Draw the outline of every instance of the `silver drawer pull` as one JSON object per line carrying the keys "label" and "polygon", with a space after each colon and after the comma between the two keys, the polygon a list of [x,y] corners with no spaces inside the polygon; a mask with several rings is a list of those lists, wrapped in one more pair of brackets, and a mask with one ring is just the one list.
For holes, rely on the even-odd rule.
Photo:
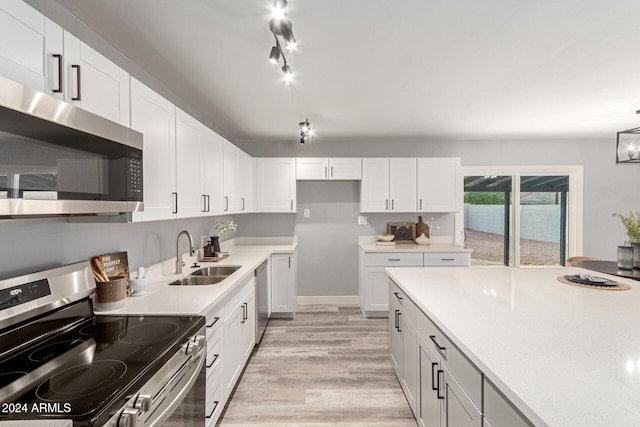
{"label": "silver drawer pull", "polygon": [[442,261],[454,261],[454,258],[441,258]]}
{"label": "silver drawer pull", "polygon": [[400,260],[401,259],[397,259],[393,258],[394,259],[388,259],[388,261],[392,262],[396,261],[394,262],[399,262]]}

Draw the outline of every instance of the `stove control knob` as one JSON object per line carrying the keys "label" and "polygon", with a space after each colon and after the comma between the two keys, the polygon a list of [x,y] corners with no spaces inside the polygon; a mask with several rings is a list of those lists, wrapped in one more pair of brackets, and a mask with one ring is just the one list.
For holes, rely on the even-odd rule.
{"label": "stove control knob", "polygon": [[139,394],[141,395],[138,395],[135,401],[134,408],[139,410],[142,413],[149,411],[153,402],[152,400],[152,396],[143,394]]}
{"label": "stove control knob", "polygon": [[185,351],[186,355],[193,355],[197,353],[200,349],[204,347],[206,340],[204,336],[200,335],[198,335],[189,340],[190,341],[186,344]]}
{"label": "stove control knob", "polygon": [[138,417],[140,413],[137,409],[133,408],[125,408],[122,413],[118,421],[117,427],[136,427],[137,425]]}

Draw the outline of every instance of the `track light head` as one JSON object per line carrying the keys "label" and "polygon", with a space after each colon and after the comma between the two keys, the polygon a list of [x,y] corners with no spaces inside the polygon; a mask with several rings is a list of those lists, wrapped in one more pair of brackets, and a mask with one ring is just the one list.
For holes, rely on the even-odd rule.
{"label": "track light head", "polygon": [[291,69],[288,65],[285,64],[282,68],[283,77],[286,82],[290,81],[293,79],[293,75]]}
{"label": "track light head", "polygon": [[282,31],[282,36],[285,41],[286,47],[290,50],[295,49],[296,45],[296,40],[293,34],[292,29],[292,23],[288,20],[287,23],[284,27]]}
{"label": "track light head", "polygon": [[280,58],[281,52],[279,47],[278,46],[274,46],[271,50],[269,57],[269,61],[274,64],[277,64]]}

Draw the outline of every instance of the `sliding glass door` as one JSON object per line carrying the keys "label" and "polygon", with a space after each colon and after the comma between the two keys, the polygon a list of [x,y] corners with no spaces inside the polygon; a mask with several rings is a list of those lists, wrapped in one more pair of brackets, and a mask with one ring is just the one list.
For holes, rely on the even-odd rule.
{"label": "sliding glass door", "polygon": [[464,185],[464,235],[465,245],[474,250],[472,254],[472,265],[537,266],[551,266],[566,265],[566,258],[582,252],[581,223],[582,167],[533,168],[519,170],[515,167],[504,167],[481,174],[483,168],[465,168]]}

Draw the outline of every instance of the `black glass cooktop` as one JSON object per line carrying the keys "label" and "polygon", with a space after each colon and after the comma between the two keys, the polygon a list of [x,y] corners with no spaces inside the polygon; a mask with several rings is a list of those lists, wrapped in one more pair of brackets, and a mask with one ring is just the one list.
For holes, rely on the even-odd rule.
{"label": "black glass cooktop", "polygon": [[[201,317],[128,316],[91,316],[90,301],[82,301],[77,304],[0,335],[0,419],[71,418],[79,425],[84,425],[79,421],[95,419],[99,413],[105,411],[105,405],[123,405],[129,393],[135,391],[134,386],[141,384],[175,353],[180,346],[205,323]],[[18,346],[27,337],[36,341],[24,346]]]}

